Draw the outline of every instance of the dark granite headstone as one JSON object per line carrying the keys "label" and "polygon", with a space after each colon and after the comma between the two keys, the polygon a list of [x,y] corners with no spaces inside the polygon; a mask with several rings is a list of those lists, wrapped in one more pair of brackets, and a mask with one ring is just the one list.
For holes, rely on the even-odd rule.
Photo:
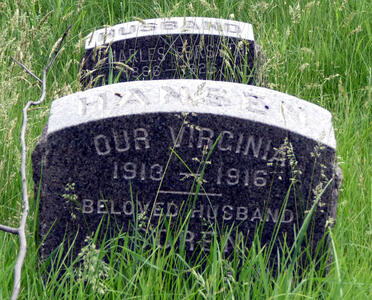
{"label": "dark granite headstone", "polygon": [[250,24],[236,21],[210,18],[190,17],[174,17],[163,19],[153,19],[119,24],[112,27],[100,29],[92,33],[87,37],[85,47],[86,51],[81,63],[82,73],[82,82],[85,87],[105,85],[109,83],[123,82],[137,80],[176,79],[184,78],[191,79],[204,79],[254,84],[256,80],[255,64],[259,62],[257,58],[259,49],[254,40],[252,27]]}
{"label": "dark granite headstone", "polygon": [[[317,197],[336,174],[335,138],[329,112],[315,105],[292,96],[264,88],[234,83],[194,80],[159,80],[121,83],[92,89],[55,100],[52,105],[48,124],[33,154],[33,166],[36,189],[41,181],[39,221],[42,257],[47,257],[65,238],[71,242],[77,234],[75,250],[79,251],[87,235],[95,231],[102,220],[110,221],[110,236],[130,230],[135,223],[146,232],[159,231],[165,235],[165,229],[156,228],[161,215],[175,225],[191,210],[189,226],[182,232],[188,257],[194,252],[208,251],[216,229],[220,233],[227,229],[234,228],[224,250],[225,254],[232,253],[237,231],[249,248],[258,225],[262,225],[261,244],[270,243],[275,228],[279,226],[276,247],[285,239],[290,246],[304,219]],[[334,220],[337,200],[337,180],[333,180],[321,195],[310,226],[308,243],[315,245],[323,238],[327,223]]]}

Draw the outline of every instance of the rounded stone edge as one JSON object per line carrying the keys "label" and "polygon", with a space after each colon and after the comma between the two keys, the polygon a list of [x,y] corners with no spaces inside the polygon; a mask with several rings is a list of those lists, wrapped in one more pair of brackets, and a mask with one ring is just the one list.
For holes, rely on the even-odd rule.
{"label": "rounded stone edge", "polygon": [[[236,83],[201,80],[176,79],[172,80],[137,81],[108,85],[72,94],[56,100],[52,104],[49,121],[48,134],[66,127],[74,126],[84,123],[108,118],[134,114],[143,114],[157,112],[171,113],[175,112],[196,113],[209,113],[254,121],[288,130],[318,141],[335,149],[336,145],[330,112],[317,105],[290,95],[265,88]],[[69,110],[69,115],[64,114]]]}
{"label": "rounded stone edge", "polygon": [[[148,36],[163,35],[186,34],[195,34],[218,35],[254,41],[254,37],[252,25],[248,23],[232,20],[214,18],[194,17],[174,17],[170,18],[166,18],[146,19],[142,21],[135,21],[118,24],[113,26],[99,29],[92,32],[85,38],[85,48],[86,50],[94,48],[98,46],[106,45],[117,41],[132,38],[138,38]],[[190,28],[186,27],[187,22],[192,22],[200,29]],[[177,28],[171,28],[171,24],[175,22],[177,23]],[[123,28],[128,30],[124,34],[120,34],[120,31],[123,32]],[[234,30],[229,28],[235,26]],[[167,24],[167,26],[162,26],[162,24]],[[240,28],[238,32],[236,28]]]}

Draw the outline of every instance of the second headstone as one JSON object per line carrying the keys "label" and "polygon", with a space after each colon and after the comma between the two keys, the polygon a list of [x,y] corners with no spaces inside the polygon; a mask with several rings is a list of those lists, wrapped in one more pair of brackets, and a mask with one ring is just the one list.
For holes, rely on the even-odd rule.
{"label": "second headstone", "polygon": [[95,31],[87,37],[85,47],[86,51],[82,60],[82,82],[84,86],[98,86],[112,83],[139,80],[174,79],[204,79],[254,84],[256,80],[255,65],[257,63],[258,47],[255,43],[251,24],[230,20],[194,17],[175,17],[163,19],[151,19],[120,24]]}

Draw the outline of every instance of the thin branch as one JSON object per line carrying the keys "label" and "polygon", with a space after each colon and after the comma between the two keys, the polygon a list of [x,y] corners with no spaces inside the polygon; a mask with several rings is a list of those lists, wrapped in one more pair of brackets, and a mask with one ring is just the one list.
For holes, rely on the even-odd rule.
{"label": "thin branch", "polygon": [[11,57],[13,61],[17,63],[19,65],[29,74],[41,83],[42,83],[42,80],[38,77],[30,70],[22,63],[17,60],[13,57]]}
{"label": "thin branch", "polygon": [[62,44],[68,33],[71,27],[71,24],[66,30],[60,40],[57,48],[54,52],[50,60],[43,71],[43,79],[41,80],[28,69],[25,65],[13,58],[13,60],[26,70],[26,72],[42,83],[42,93],[38,101],[28,101],[23,110],[23,119],[20,138],[22,150],[21,166],[23,210],[19,228],[14,228],[3,225],[0,224],[0,230],[14,234],[18,234],[20,242],[20,249],[14,269],[14,278],[13,289],[11,299],[16,300],[19,295],[21,283],[21,276],[22,268],[27,250],[26,229],[26,225],[29,209],[29,204],[27,188],[26,171],[27,148],[25,139],[26,135],[27,121],[27,111],[32,106],[41,104],[44,100],[46,96],[46,79],[48,71],[61,49]]}
{"label": "thin branch", "polygon": [[0,224],[0,230],[7,232],[7,233],[18,234],[18,230],[20,229],[16,228],[15,228],[3,225]]}
{"label": "thin branch", "polygon": [[[46,73],[54,61],[56,57],[60,51],[63,42],[72,26],[73,25],[69,25],[67,29],[65,31],[62,37],[61,38],[57,48],[54,53],[51,59],[47,65],[44,70],[44,73]],[[45,83],[45,80],[44,81]]]}

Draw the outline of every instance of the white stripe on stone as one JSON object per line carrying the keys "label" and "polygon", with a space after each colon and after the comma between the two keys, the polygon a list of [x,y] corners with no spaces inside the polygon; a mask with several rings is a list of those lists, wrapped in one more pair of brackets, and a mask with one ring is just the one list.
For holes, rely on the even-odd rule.
{"label": "white stripe on stone", "polygon": [[201,80],[175,79],[171,80],[137,81],[107,85],[69,95],[53,101],[51,108],[48,126],[48,134],[72,126],[113,117],[153,113],[173,113],[178,112],[203,113],[240,118],[278,127],[304,136],[334,148],[336,148],[332,119],[330,112],[314,104],[287,94],[264,88],[236,83]]}
{"label": "white stripe on stone", "polygon": [[121,40],[133,38],[137,38],[146,36],[165,35],[188,34],[194,34],[217,35],[228,37],[238,38],[246,40],[254,40],[252,25],[248,23],[241,22],[230,20],[212,18],[192,17],[173,17],[169,18],[147,19],[141,22],[137,21],[119,24],[114,26],[100,29],[89,34],[86,38],[85,46],[86,50],[99,46],[106,45]]}

